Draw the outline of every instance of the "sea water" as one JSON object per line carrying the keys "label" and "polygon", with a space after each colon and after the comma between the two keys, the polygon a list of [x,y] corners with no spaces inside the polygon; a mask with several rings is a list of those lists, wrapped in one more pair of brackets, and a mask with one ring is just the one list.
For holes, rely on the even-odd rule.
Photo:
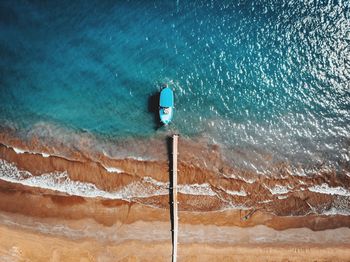
{"label": "sea water", "polygon": [[41,131],[35,126],[56,125],[77,133],[84,132],[103,138],[152,138],[162,131],[155,120],[155,112],[150,109],[150,97],[158,92],[162,83],[168,83],[174,89],[176,107],[172,129],[189,138],[203,136],[227,149],[227,159],[256,168],[267,156],[299,165],[308,163],[324,165],[342,172],[349,168],[350,122],[350,1],[283,1],[277,0],[259,1],[74,1],[17,1],[0,1],[0,125],[14,127],[22,132]]}

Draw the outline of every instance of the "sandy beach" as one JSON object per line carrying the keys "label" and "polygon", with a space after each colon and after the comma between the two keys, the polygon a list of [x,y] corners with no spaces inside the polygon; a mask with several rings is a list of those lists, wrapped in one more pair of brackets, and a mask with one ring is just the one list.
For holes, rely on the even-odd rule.
{"label": "sandy beach", "polygon": [[[171,261],[171,241],[167,223],[147,222],[139,221],[129,225],[116,225],[111,227],[103,228],[88,220],[82,220],[78,222],[66,221],[64,226],[57,219],[41,220],[24,218],[11,214],[1,215],[1,222],[10,219],[21,225],[0,225],[0,257],[2,261]],[[179,261],[350,261],[350,228],[344,228],[316,232],[306,229],[293,229],[282,231],[276,231],[264,226],[260,226],[244,229],[237,227],[216,227],[199,225],[195,226],[180,224]],[[81,232],[75,236],[73,232]]]}
{"label": "sandy beach", "polygon": [[[169,177],[167,160],[158,161],[111,158],[88,151],[69,154],[69,148],[44,148],[41,143],[25,142],[14,139],[8,139],[8,135],[1,134],[2,142],[0,146],[1,171],[0,190],[0,258],[4,261],[171,261],[171,232],[168,181]],[[340,191],[340,185],[346,186],[349,182],[345,177],[340,178],[331,173],[323,173],[312,177],[292,176],[284,169],[270,177],[257,176],[224,166],[218,154],[212,154],[210,169],[201,167],[196,159],[187,158],[179,163],[179,261],[350,261],[350,217],[337,212],[346,209],[349,204],[346,191]],[[326,194],[330,189],[337,190],[335,194]],[[189,145],[182,141],[181,146],[186,149]],[[218,148],[212,148],[212,153],[219,152]]]}
{"label": "sandy beach", "polygon": [[134,0],[130,1],[96,0],[49,0],[0,0],[0,262],[60,262],[91,261],[96,262],[135,261],[164,262],[289,262],[350,262],[350,0],[340,1],[313,0],[309,1],[252,0],[226,1]]}

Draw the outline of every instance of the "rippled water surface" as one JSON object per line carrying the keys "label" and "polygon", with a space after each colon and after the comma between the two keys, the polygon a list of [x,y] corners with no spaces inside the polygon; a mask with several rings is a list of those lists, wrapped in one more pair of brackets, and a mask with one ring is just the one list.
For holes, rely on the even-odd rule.
{"label": "rippled water surface", "polygon": [[0,119],[4,127],[10,125],[27,132],[40,123],[59,125],[78,132],[84,131],[103,137],[153,137],[159,132],[149,105],[151,96],[158,91],[159,83],[170,82],[175,89],[176,111],[172,128],[187,136],[205,136],[227,148],[226,157],[231,161],[256,168],[267,159],[281,159],[296,163],[315,163],[342,169],[350,164],[350,1],[179,1],[28,1],[1,1],[0,6]]}

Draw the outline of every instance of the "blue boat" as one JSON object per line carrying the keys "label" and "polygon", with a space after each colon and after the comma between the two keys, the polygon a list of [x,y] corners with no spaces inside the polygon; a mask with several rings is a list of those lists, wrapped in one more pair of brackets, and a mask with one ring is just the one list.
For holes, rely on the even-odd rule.
{"label": "blue boat", "polygon": [[171,121],[173,116],[174,106],[174,95],[172,89],[169,87],[167,86],[161,90],[159,104],[159,113],[161,122],[165,125],[168,125]]}

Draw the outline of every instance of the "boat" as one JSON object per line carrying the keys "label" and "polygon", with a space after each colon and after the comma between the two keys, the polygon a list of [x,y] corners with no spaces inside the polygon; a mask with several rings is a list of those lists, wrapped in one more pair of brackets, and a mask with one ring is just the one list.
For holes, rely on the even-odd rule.
{"label": "boat", "polygon": [[174,97],[173,90],[167,85],[161,90],[160,94],[159,105],[159,112],[160,120],[164,125],[168,125],[171,121],[173,117],[174,105]]}

